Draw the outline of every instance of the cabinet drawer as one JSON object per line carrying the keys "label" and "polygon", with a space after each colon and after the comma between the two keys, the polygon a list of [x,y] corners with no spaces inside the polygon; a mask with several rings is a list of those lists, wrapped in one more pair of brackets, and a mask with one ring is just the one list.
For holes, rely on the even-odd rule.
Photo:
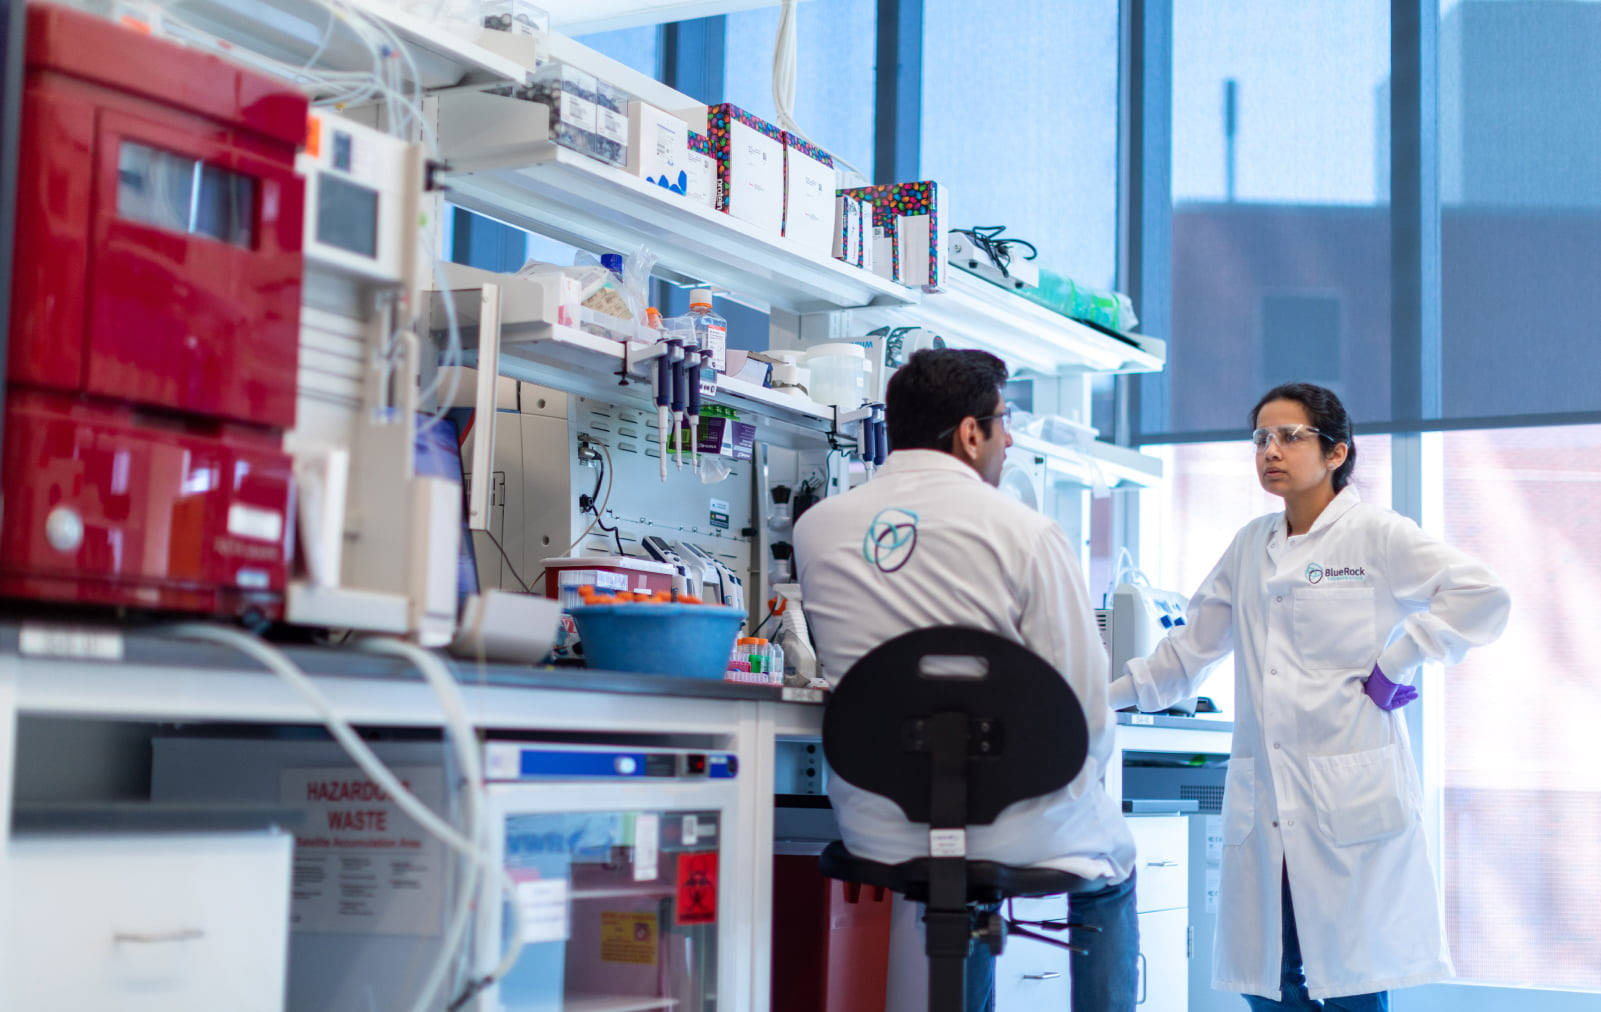
{"label": "cabinet drawer", "polygon": [[[1005,949],[995,964],[995,993],[997,1010],[1066,1009],[1069,1003],[1070,984],[1069,955],[1067,951],[1022,936],[1012,935],[1007,938]],[[1058,896],[1012,900],[1011,916],[1018,920],[1043,921],[1064,919],[1067,914],[1066,897]],[[1045,932],[1064,939],[1068,935]]]}
{"label": "cabinet drawer", "polygon": [[1126,818],[1136,844],[1136,906],[1139,913],[1187,907],[1188,821],[1185,816],[1135,816]]}
{"label": "cabinet drawer", "polygon": [[48,1012],[100,1008],[139,1012],[276,1012],[284,1007],[292,836],[263,832],[246,834],[20,835],[11,841],[8,858],[10,901],[4,914],[6,938],[0,1007]]}
{"label": "cabinet drawer", "polygon": [[1185,1012],[1188,1002],[1188,976],[1189,972],[1187,915],[1185,910],[1164,910],[1139,915],[1140,944],[1139,975],[1136,1006],[1142,1012]]}

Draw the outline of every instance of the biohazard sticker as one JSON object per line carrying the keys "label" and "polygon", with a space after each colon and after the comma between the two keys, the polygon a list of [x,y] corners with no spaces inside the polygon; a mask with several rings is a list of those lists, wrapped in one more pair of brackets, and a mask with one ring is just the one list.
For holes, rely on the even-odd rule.
{"label": "biohazard sticker", "polygon": [[681,853],[678,857],[676,923],[680,925],[710,924],[716,922],[717,894],[717,852]]}
{"label": "biohazard sticker", "polygon": [[657,961],[658,920],[655,912],[603,911],[601,915],[600,958],[604,962],[644,965],[655,965]]}

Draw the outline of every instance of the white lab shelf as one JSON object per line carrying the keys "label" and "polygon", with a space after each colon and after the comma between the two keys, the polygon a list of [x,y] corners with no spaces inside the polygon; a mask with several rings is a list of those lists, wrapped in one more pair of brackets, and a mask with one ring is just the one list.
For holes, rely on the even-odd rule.
{"label": "white lab shelf", "polygon": [[[620,386],[623,344],[567,326],[545,326],[503,330],[499,374],[576,394],[649,408],[652,404],[650,373],[653,363],[629,371],[629,387]],[[825,445],[833,420],[833,410],[794,394],[769,389],[736,377],[723,376],[718,378],[718,392],[708,402],[727,405],[758,425],[758,437],[766,441],[789,446]],[[463,363],[476,367],[476,353],[467,352]],[[650,346],[630,343],[631,354]]]}
{"label": "white lab shelf", "polygon": [[1014,446],[1045,459],[1049,474],[1056,480],[1065,480],[1089,487],[1094,487],[1097,468],[1103,482],[1110,487],[1150,487],[1162,479],[1162,460],[1119,445],[1096,441],[1085,447],[1065,447],[1020,434],[1014,437]]}
{"label": "white lab shelf", "polygon": [[[552,323],[544,318],[549,312],[529,281],[450,263],[444,266],[445,283],[451,286],[464,349],[464,364],[477,367],[477,329],[479,321],[479,286],[496,283],[502,292],[499,374],[584,396],[647,407],[651,404],[653,361],[637,365],[637,357],[652,345],[629,341],[629,385],[620,384],[625,347],[621,342],[576,328]],[[724,404],[755,418],[762,439],[782,445],[824,445],[833,422],[833,409],[787,391],[776,391],[735,376],[721,376],[712,403]],[[431,311],[432,327],[437,330],[444,326],[444,308],[436,302]]]}
{"label": "white lab shelf", "polygon": [[919,325],[943,336],[952,346],[980,348],[998,355],[1015,368],[1023,368],[1051,375],[1078,373],[1132,373],[1161,371],[1167,355],[1164,341],[1136,333],[1125,340],[1054,312],[954,267],[946,291],[924,295],[917,304],[900,309],[857,314],[860,320],[897,325]]}
{"label": "white lab shelf", "polygon": [[[911,305],[920,294],[866,271],[829,258],[817,258],[737,218],[669,195],[626,172],[552,143],[534,143],[514,166],[455,172],[447,181],[447,197],[452,203],[517,226],[591,250],[628,252],[643,245],[657,255],[656,275],[678,283],[706,283],[750,304],[810,313],[876,305]],[[473,163],[462,164],[447,152],[455,169],[467,170]]]}
{"label": "white lab shelf", "polygon": [[[368,70],[372,64],[370,52],[343,20],[333,18],[326,7],[311,0],[178,0],[170,9],[182,19],[225,40],[298,66],[317,55],[316,68],[339,71]],[[452,34],[434,23],[385,0],[344,0],[345,5],[388,26],[410,48],[422,86],[431,89],[457,85],[526,80],[529,69],[471,40]],[[410,78],[410,66],[402,61],[402,75]]]}

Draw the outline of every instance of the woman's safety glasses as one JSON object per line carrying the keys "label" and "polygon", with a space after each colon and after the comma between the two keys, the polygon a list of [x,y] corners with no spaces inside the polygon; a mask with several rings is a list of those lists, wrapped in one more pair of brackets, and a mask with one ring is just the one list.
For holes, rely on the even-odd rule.
{"label": "woman's safety glasses", "polygon": [[1251,441],[1257,451],[1265,450],[1271,442],[1276,442],[1281,449],[1287,449],[1315,439],[1322,436],[1320,430],[1312,426],[1300,424],[1259,427],[1252,432]]}

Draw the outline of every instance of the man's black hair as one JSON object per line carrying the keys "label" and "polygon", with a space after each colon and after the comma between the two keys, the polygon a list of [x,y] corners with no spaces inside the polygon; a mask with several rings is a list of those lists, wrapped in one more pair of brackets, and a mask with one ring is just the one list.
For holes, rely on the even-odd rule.
{"label": "man's black hair", "polygon": [[[966,417],[983,418],[995,414],[998,390],[1008,379],[1008,369],[995,355],[976,350],[926,349],[915,352],[890,378],[886,393],[886,417],[890,449],[933,449],[949,452],[954,431]],[[980,423],[986,436],[990,436],[993,418]]]}
{"label": "man's black hair", "polygon": [[1338,494],[1349,482],[1353,472],[1357,453],[1352,436],[1352,424],[1343,403],[1334,392],[1324,387],[1308,383],[1298,382],[1279,385],[1263,395],[1251,412],[1249,425],[1255,429],[1260,411],[1268,403],[1275,400],[1286,400],[1298,403],[1305,409],[1312,426],[1318,429],[1327,449],[1332,450],[1337,443],[1345,443],[1347,447],[1346,460],[1333,472],[1332,489]]}

